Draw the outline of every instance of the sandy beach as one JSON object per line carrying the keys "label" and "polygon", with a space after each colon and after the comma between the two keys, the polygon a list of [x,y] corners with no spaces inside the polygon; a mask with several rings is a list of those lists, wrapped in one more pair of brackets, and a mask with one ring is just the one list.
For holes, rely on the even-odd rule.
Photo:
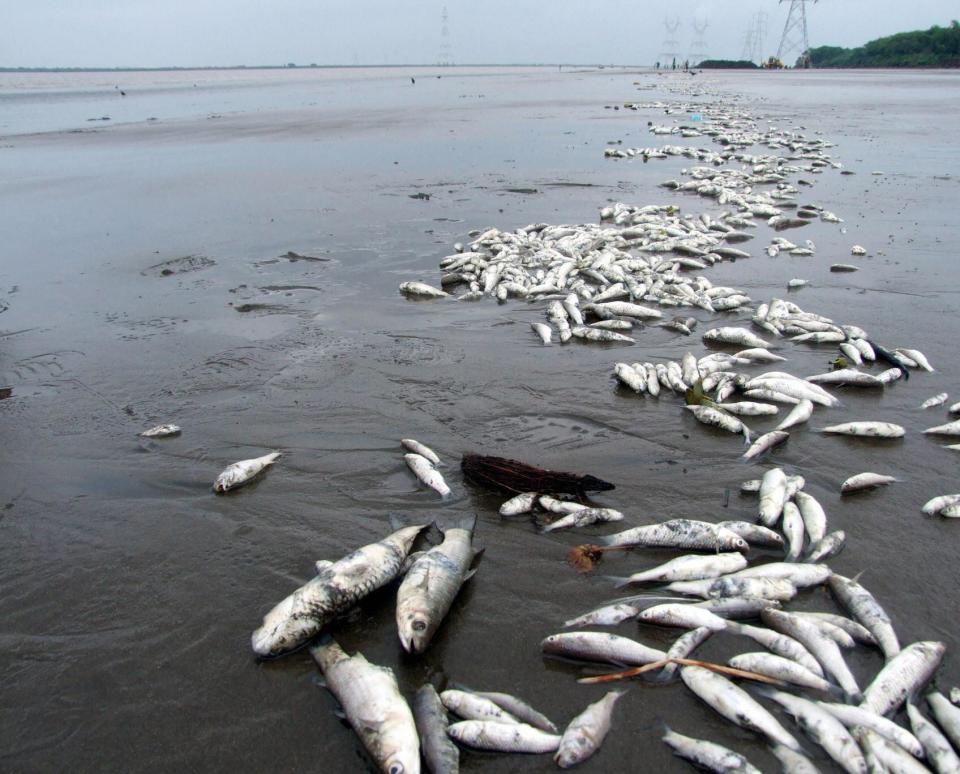
{"label": "sandy beach", "polygon": [[[459,456],[472,451],[597,474],[618,487],[591,499],[622,511],[637,524],[675,518],[752,519],[757,505],[737,488],[774,463],[802,475],[848,543],[830,567],[866,583],[889,612],[903,641],[940,640],[948,647],[937,683],[945,692],[960,681],[960,600],[954,592],[960,523],[920,514],[930,496],[957,491],[957,455],[921,430],[948,420],[945,407],[921,412],[920,402],[941,391],[960,401],[956,202],[960,193],[960,73],[932,71],[700,73],[703,96],[680,96],[690,76],[621,69],[394,69],[0,75],[0,389],[0,589],[0,768],[6,771],[373,771],[355,734],[338,719],[308,653],[257,663],[249,636],[269,607],[311,576],[316,559],[335,559],[387,533],[389,512],[421,519],[476,514],[484,557],[425,656],[404,655],[394,630],[394,586],[375,593],[333,629],[343,648],[393,669],[406,694],[431,678],[515,693],[564,723],[604,690],[576,684],[584,665],[542,657],[538,643],[567,620],[617,595],[608,580],[675,557],[669,550],[610,557],[596,574],[578,574],[565,561],[570,548],[612,531],[605,525],[543,535],[528,520],[499,518],[501,498],[462,481]],[[717,202],[659,187],[692,161],[604,159],[605,148],[709,141],[654,137],[647,124],[673,120],[659,109],[624,110],[624,102],[719,100],[830,141],[848,176],[828,169],[797,200],[834,211],[845,223],[814,222],[800,231],[817,245],[816,255],[767,257],[763,249],[776,234],[762,222],[745,258],[706,269],[712,283],[744,288],[755,302],[786,296],[789,278],[810,280],[788,296],[806,309],[866,328],[877,342],[923,350],[934,366],[875,395],[842,388],[828,421],[879,418],[905,426],[906,438],[882,445],[820,435],[822,415],[758,465],[742,462],[743,444],[697,425],[677,398],[644,401],[617,388],[610,371],[621,350],[583,343],[545,347],[529,329],[545,306],[516,300],[412,302],[396,292],[400,281],[440,281],[439,261],[474,230],[512,230],[530,223],[598,223],[601,207],[671,203],[690,213],[719,213]],[[585,770],[686,770],[661,742],[662,724],[733,747],[765,771],[778,764],[758,738],[723,721],[681,687],[636,685],[620,703],[611,735]],[[701,327],[690,338],[652,325],[637,333],[632,358],[663,360],[707,352],[698,334],[715,325],[750,325],[747,310],[714,316],[695,309]],[[453,497],[443,504],[409,474],[398,441],[411,436],[427,443],[444,459]],[[277,449],[285,456],[263,479],[230,495],[215,496],[210,485],[226,464]],[[555,771],[550,758],[463,754],[464,771]],[[796,375],[825,372],[834,349],[793,343],[781,347]],[[895,475],[896,485],[841,499],[840,481],[865,470]],[[667,648],[677,631],[630,623],[620,633]],[[861,647],[847,659],[865,681],[884,663],[879,652]],[[700,656],[721,662],[744,649],[734,637],[703,646]],[[146,441],[136,434],[163,421],[183,426],[178,438]],[[868,249],[855,274],[831,273],[856,243]],[[834,609],[826,589],[798,597],[796,609]]]}

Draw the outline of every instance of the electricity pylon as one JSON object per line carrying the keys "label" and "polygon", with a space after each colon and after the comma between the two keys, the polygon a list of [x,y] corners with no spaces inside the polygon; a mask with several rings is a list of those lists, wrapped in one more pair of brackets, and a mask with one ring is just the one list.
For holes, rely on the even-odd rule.
{"label": "electricity pylon", "polygon": [[[778,51],[777,58],[786,65],[787,63],[784,56],[797,52],[797,65],[803,67],[810,67],[809,47],[806,8],[806,2],[817,2],[817,0],[790,0],[791,4]],[[781,4],[785,1],[780,0]]]}

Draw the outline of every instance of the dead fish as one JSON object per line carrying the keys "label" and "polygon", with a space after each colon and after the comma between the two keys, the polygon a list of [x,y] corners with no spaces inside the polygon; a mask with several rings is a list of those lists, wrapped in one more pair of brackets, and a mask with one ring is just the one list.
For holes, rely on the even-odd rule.
{"label": "dead fish", "polygon": [[804,492],[797,492],[794,498],[800,511],[805,530],[812,545],[823,539],[826,533],[827,517],[820,503],[812,496]]}
{"label": "dead fish", "polygon": [[233,463],[223,470],[213,484],[214,492],[221,493],[239,487],[249,482],[277,460],[281,456],[281,452],[273,452],[261,457],[244,460]]}
{"label": "dead fish", "polygon": [[521,722],[517,718],[489,699],[478,695],[472,692],[456,689],[449,689],[440,693],[440,699],[446,709],[467,720],[493,721],[502,723],[515,724]]}
{"label": "dead fish", "polygon": [[359,548],[336,562],[325,564],[315,577],[297,589],[272,608],[264,617],[261,626],[253,632],[251,639],[253,651],[259,656],[275,656],[294,649],[310,639],[338,615],[350,609],[357,601],[389,582],[398,575],[414,541],[425,525],[401,528],[382,540]]}
{"label": "dead fish", "polygon": [[872,633],[886,658],[891,659],[900,652],[899,642],[890,618],[869,591],[856,581],[834,573],[829,579],[828,583],[833,593],[854,618]]}
{"label": "dead fish", "polygon": [[745,328],[731,327],[722,327],[708,330],[703,335],[703,340],[729,344],[734,344],[747,347],[760,348],[769,348],[770,344],[764,340],[756,336]]}
{"label": "dead fish", "polygon": [[867,254],[866,249],[859,245],[854,245],[851,249],[851,255],[858,256],[863,256]]}
{"label": "dead fish", "polygon": [[423,282],[410,281],[401,283],[399,287],[400,292],[407,295],[436,298],[449,296],[447,292]]}
{"label": "dead fish", "polygon": [[413,703],[413,710],[416,727],[420,740],[423,757],[431,774],[459,774],[459,749],[451,742],[447,732],[448,723],[446,711],[434,687],[429,683],[424,685],[417,691]]}
{"label": "dead fish", "polygon": [[809,284],[809,281],[802,279],[796,278],[788,281],[788,289],[797,289],[805,286]]}
{"label": "dead fish", "polygon": [[885,439],[900,438],[906,434],[903,427],[893,423],[874,421],[855,421],[822,428],[820,432],[831,434],[841,434],[862,437],[885,438]]}
{"label": "dead fish", "polygon": [[558,735],[549,734],[526,724],[518,723],[503,723],[492,721],[467,720],[450,725],[447,731],[451,738],[458,742],[477,749],[501,752],[520,753],[547,753],[556,751],[562,738]]}
{"label": "dead fish", "polygon": [[531,328],[540,338],[543,344],[550,344],[552,337],[553,330],[549,325],[537,322],[531,323]]}
{"label": "dead fish", "polygon": [[147,438],[155,438],[170,437],[180,435],[181,431],[180,425],[172,424],[161,424],[139,433],[139,436]]}
{"label": "dead fish", "polygon": [[922,512],[928,515],[935,515],[941,513],[945,508],[953,506],[960,503],[960,494],[951,494],[934,497],[930,499],[922,508]]}
{"label": "dead fish", "polygon": [[617,603],[598,608],[578,617],[564,622],[563,627],[568,628],[579,626],[614,626],[624,621],[637,616],[640,612],[639,608],[623,603]]}
{"label": "dead fish", "polygon": [[719,551],[748,551],[749,547],[746,541],[738,535],[715,524],[701,521],[682,519],[674,519],[666,522],[633,528],[601,538],[600,542],[606,546],[629,546],[664,547],[692,550]]}
{"label": "dead fish", "polygon": [[740,402],[722,403],[716,403],[715,406],[729,413],[741,416],[774,416],[779,412],[779,408],[770,404],[746,401],[738,401]]}
{"label": "dead fish", "polygon": [[944,404],[948,398],[948,393],[940,393],[924,401],[920,406],[921,409],[925,409],[938,406]]}
{"label": "dead fish", "polygon": [[923,430],[924,434],[958,435],[960,435],[960,420],[955,420],[955,421]]}
{"label": "dead fish", "polygon": [[818,705],[825,709],[836,717],[848,728],[863,727],[868,728],[895,743],[917,757],[924,757],[923,747],[914,735],[902,727],[866,708],[852,706],[840,703],[824,702],[820,701]]}
{"label": "dead fish", "polygon": [[837,689],[822,677],[809,670],[792,660],[783,657],[768,653],[757,652],[740,654],[730,659],[727,664],[734,668],[762,674],[786,682],[824,692],[832,692]]}
{"label": "dead fish", "polygon": [[847,478],[841,485],[841,494],[857,492],[885,485],[897,481],[896,477],[869,472],[864,472]]}
{"label": "dead fish", "polygon": [[610,691],[600,700],[591,704],[581,713],[571,720],[564,732],[554,759],[560,768],[566,769],[585,761],[599,749],[611,726],[614,706],[619,698],[624,695],[625,691]]}
{"label": "dead fish", "polygon": [[924,354],[918,350],[903,348],[896,348],[896,352],[911,359],[921,368],[929,372],[933,372],[935,370],[930,364],[928,360]]}
{"label": "dead fish", "polygon": [[922,744],[926,757],[937,774],[958,774],[960,770],[960,758],[953,749],[949,741],[934,724],[925,718],[913,703],[907,703],[907,709],[908,717],[914,734]]}
{"label": "dead fish", "polygon": [[553,513],[564,514],[574,513],[577,511],[586,509],[588,506],[575,502],[563,500],[546,495],[540,495],[538,501],[540,506],[544,509]]}
{"label": "dead fish", "polygon": [[400,692],[393,672],[388,668],[369,663],[360,653],[349,657],[331,637],[324,642],[310,648],[311,654],[323,673],[327,687],[339,702],[347,719],[380,769],[385,774],[420,774],[420,743],[413,714]]}
{"label": "dead fish", "polygon": [[814,563],[823,561],[839,553],[843,548],[845,544],[845,532],[842,530],[837,530],[825,536],[810,547],[804,561]]}
{"label": "dead fish", "polygon": [[786,499],[786,487],[787,481],[786,476],[780,468],[772,468],[765,473],[761,480],[759,500],[759,520],[765,527],[771,527],[778,522]]}
{"label": "dead fish", "polygon": [[410,469],[422,483],[439,493],[445,499],[451,492],[442,476],[433,466],[428,459],[418,454],[412,453],[404,454],[404,459]]}
{"label": "dead fish", "polygon": [[835,263],[837,264],[833,264],[828,268],[832,272],[855,272],[859,270],[859,267],[851,264]]}
{"label": "dead fish", "polygon": [[933,641],[924,641],[911,644],[889,659],[864,692],[862,707],[882,716],[891,716],[899,710],[903,703],[917,696],[934,676],[942,661],[945,650],[944,643]]}
{"label": "dead fish", "polygon": [[600,522],[613,522],[622,520],[625,516],[622,512],[608,508],[583,508],[567,514],[544,527],[542,531],[546,533],[561,529],[586,526]]}
{"label": "dead fish", "polygon": [[[718,526],[730,530],[744,539],[750,544],[771,547],[782,547],[784,543],[782,536],[778,533],[764,526],[744,521],[724,521],[718,523]],[[757,481],[758,487],[761,482]]]}
{"label": "dead fish", "polygon": [[617,333],[614,331],[584,326],[571,327],[571,334],[575,337],[591,341],[606,342],[614,342],[633,343],[636,341],[631,337]]}
{"label": "dead fish", "polygon": [[681,678],[690,690],[719,714],[737,725],[762,734],[771,740],[798,751],[800,746],[796,739],[779,723],[773,715],[742,689],[729,680],[707,669],[695,666],[683,666],[680,671]]}
{"label": "dead fish", "polygon": [[476,691],[460,687],[461,689],[492,702],[521,722],[550,733],[557,733],[557,729],[554,723],[523,700],[513,695],[500,692]]}
{"label": "dead fish", "polygon": [[642,665],[665,659],[666,655],[663,651],[649,647],[629,638],[602,632],[568,632],[549,636],[541,642],[541,649],[545,654],[580,660],[629,665]]}
{"label": "dead fish", "polygon": [[512,516],[519,515],[531,512],[534,504],[538,496],[538,492],[526,492],[509,499],[500,506],[499,513],[502,516]]}
{"label": "dead fish", "polygon": [[806,422],[812,415],[814,408],[813,402],[807,399],[802,399],[797,404],[776,428],[776,430],[786,430],[789,428]]}
{"label": "dead fish", "polygon": [[650,569],[635,573],[618,584],[622,586],[631,583],[664,583],[678,581],[699,580],[717,577],[745,568],[748,562],[739,551],[704,556],[700,555],[690,555],[682,556]]}
{"label": "dead fish", "polygon": [[706,405],[686,405],[685,408],[693,413],[697,420],[704,424],[718,428],[734,434],[743,434],[747,442],[751,441],[751,433],[748,427],[741,421],[735,417],[720,410]]}
{"label": "dead fish", "polygon": [[743,459],[749,460],[759,456],[769,450],[787,441],[789,437],[789,433],[781,430],[775,430],[764,434],[757,438],[754,442],[742,456]]}
{"label": "dead fish", "polygon": [[436,466],[442,465],[439,456],[431,449],[425,445],[414,439],[408,438],[401,440],[401,445],[410,452],[421,455],[431,463]]}
{"label": "dead fish", "polygon": [[695,629],[705,628],[713,632],[726,630],[728,623],[725,619],[705,608],[696,605],[683,603],[669,603],[652,606],[641,611],[637,617],[638,621],[661,626]]}
{"label": "dead fish", "polygon": [[662,740],[674,750],[675,754],[690,761],[700,768],[715,772],[740,772],[744,774],[761,774],[760,770],[750,764],[745,757],[721,745],[683,735],[673,731],[668,726]]}

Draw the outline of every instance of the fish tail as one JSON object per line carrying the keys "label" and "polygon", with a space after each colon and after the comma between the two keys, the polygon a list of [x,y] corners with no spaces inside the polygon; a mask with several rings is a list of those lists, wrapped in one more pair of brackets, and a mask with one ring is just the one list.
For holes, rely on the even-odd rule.
{"label": "fish tail", "polygon": [[388,514],[388,520],[391,527],[394,531],[407,527],[419,526],[422,530],[434,524],[433,520],[423,522],[419,522],[408,515],[392,512]]}
{"label": "fish tail", "polygon": [[605,580],[611,581],[615,584],[615,588],[619,589],[631,584],[631,578],[626,576],[603,576]]}
{"label": "fish tail", "polygon": [[334,638],[327,632],[323,632],[318,637],[308,648],[311,655],[322,671],[325,671],[331,665],[346,655]]}

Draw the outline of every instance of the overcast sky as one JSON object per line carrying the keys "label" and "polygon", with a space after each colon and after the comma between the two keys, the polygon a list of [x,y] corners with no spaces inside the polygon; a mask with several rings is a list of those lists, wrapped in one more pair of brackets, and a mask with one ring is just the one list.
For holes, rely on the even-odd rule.
{"label": "overcast sky", "polygon": [[[752,18],[761,11],[768,15],[764,54],[776,53],[790,3],[767,0],[451,0],[183,0],[0,0],[0,66],[209,66],[243,64],[382,64],[437,63],[446,47],[454,63],[588,63],[645,64],[654,62],[664,52],[666,16],[681,20],[675,38],[684,57],[695,48],[694,19],[708,23],[702,39],[710,56],[739,59]],[[808,6],[809,44],[855,46],[885,34],[946,24],[960,16],[959,0],[825,0]],[[442,36],[442,8],[448,11],[447,36]]]}

